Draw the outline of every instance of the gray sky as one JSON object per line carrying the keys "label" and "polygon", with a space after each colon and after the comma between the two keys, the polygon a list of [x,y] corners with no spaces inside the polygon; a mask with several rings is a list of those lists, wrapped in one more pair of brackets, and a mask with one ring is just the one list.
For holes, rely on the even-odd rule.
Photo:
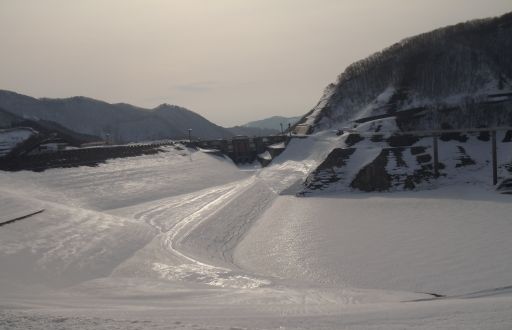
{"label": "gray sky", "polygon": [[113,102],[125,102],[150,108],[165,103],[181,105],[201,114],[216,123],[227,126],[275,115],[302,115],[313,107],[327,84],[334,81],[347,65],[406,37],[470,19],[499,15],[512,10],[512,2],[507,0],[186,0],[0,0],[0,88],[38,97],[63,97],[82,95]]}

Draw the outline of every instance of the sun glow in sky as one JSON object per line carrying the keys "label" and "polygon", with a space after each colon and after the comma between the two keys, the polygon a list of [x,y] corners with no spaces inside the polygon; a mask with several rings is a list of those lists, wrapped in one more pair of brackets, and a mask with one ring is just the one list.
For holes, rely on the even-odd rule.
{"label": "sun glow in sky", "polygon": [[470,19],[499,15],[512,10],[512,1],[506,0],[264,0],[0,0],[0,88],[38,97],[63,97],[82,95],[113,102],[124,102],[145,107],[154,107],[162,103],[181,105],[201,114],[219,125],[229,126],[274,115],[294,116],[304,114],[314,106],[326,85],[334,81],[347,65],[406,37]]}

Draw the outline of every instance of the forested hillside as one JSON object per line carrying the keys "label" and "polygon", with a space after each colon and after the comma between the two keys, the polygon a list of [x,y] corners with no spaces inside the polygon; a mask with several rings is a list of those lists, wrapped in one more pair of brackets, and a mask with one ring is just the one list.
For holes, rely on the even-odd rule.
{"label": "forested hillside", "polygon": [[[338,78],[337,82],[328,86],[320,102],[308,117],[310,123],[316,123],[316,131],[343,122],[374,116],[397,113],[406,110],[428,110],[423,112],[424,120],[415,124],[415,128],[437,128],[443,123],[452,127],[463,126],[501,125],[511,122],[510,108],[497,104],[510,98],[512,88],[512,12],[497,18],[476,20],[447,27],[406,39],[349,66]],[[449,116],[431,114],[444,110],[453,110]],[[489,113],[482,115],[482,105],[489,106]]]}

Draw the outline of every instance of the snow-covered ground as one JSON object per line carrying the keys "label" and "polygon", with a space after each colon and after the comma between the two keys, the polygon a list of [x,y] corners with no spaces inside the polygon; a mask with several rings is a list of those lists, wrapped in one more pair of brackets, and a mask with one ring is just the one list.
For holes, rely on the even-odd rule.
{"label": "snow-covered ground", "polygon": [[301,199],[289,196],[280,197],[250,231],[250,235],[239,245],[235,259],[241,267],[285,278],[292,278],[326,285],[433,293],[450,296],[504,287],[511,285],[512,264],[510,258],[512,251],[510,240],[512,233],[511,200],[508,195],[498,195],[476,186],[466,191],[457,186],[426,191],[388,194],[345,194]]}
{"label": "snow-covered ground", "polygon": [[[347,193],[304,198],[293,196],[300,184],[341,139],[326,133],[292,141],[284,152],[268,167],[239,169],[229,160],[197,151],[168,148],[166,153],[113,160],[99,166],[48,170],[44,172],[0,172],[0,221],[7,221],[39,210],[43,212],[0,227],[0,329],[380,329],[415,328],[510,329],[512,325],[512,266],[510,262],[512,225],[510,196],[499,195],[486,185],[461,186],[455,185],[427,191],[377,194]],[[445,295],[436,300],[432,294]]]}

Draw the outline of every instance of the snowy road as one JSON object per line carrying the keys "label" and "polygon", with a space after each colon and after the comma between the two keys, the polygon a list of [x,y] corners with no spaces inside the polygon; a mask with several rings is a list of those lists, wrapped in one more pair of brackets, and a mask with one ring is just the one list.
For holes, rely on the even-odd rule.
{"label": "snowy road", "polygon": [[[197,152],[168,149],[167,153],[113,161],[95,168],[54,169],[41,173],[0,173],[0,208],[3,216],[22,214],[44,208],[45,212],[0,228],[0,329],[200,329],[313,329],[390,329],[414,327],[419,329],[448,328],[455,325],[470,329],[509,329],[512,323],[512,293],[507,289],[512,283],[511,245],[508,239],[512,233],[512,205],[506,196],[500,196],[485,188],[475,188],[474,193],[461,194],[460,187],[408,194],[340,195],[336,197],[298,198],[293,196],[295,188],[339,140],[320,136],[315,140],[294,141],[269,168],[253,171],[239,171],[230,161]],[[440,293],[449,297],[441,300],[413,301],[433,298],[427,293]]]}

